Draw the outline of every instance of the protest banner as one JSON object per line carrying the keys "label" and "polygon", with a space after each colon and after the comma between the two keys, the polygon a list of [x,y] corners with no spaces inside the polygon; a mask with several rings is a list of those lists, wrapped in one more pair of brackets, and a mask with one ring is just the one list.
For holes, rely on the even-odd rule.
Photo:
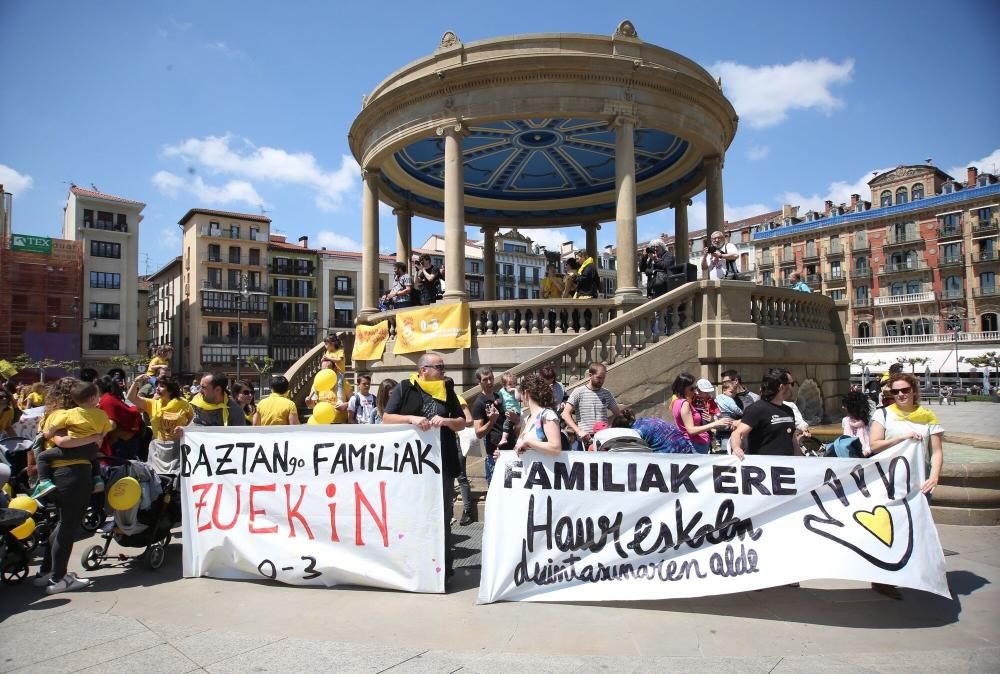
{"label": "protest banner", "polygon": [[352,353],[352,360],[361,360],[366,361],[381,360],[389,335],[389,324],[386,319],[374,325],[358,324],[355,329],[355,335]]}
{"label": "protest banner", "polygon": [[471,336],[468,303],[438,303],[432,305],[399,312],[396,316],[396,339],[393,351],[395,356],[419,351],[467,348],[471,348]]}
{"label": "protest banner", "polygon": [[439,430],[423,432],[411,426],[376,425],[186,428],[182,444],[183,569],[186,577],[208,576],[231,579],[270,579],[293,585],[332,585],[351,584],[419,592],[444,592],[444,533]]}
{"label": "protest banner", "polygon": [[609,601],[690,597],[747,591],[816,578],[830,578],[887,583],[948,595],[943,555],[926,499],[920,492],[923,472],[919,442],[910,441],[869,459],[832,459],[753,456],[742,462],[731,456],[572,452],[555,459],[530,452],[519,458],[504,451],[488,492],[479,601]]}

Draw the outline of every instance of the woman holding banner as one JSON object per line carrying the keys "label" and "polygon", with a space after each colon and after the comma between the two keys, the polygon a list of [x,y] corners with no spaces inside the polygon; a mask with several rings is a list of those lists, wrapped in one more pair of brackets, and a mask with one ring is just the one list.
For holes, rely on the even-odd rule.
{"label": "woman holding banner", "polygon": [[522,391],[526,422],[521,433],[514,446],[514,450],[519,456],[529,448],[552,456],[560,456],[562,448],[559,418],[553,408],[554,404],[552,388],[539,374],[532,373],[526,376],[522,383]]}
{"label": "woman holding banner", "polygon": [[443,513],[445,540],[445,561],[446,579],[454,574],[451,535],[450,527],[453,507],[454,481],[459,472],[457,433],[466,427],[466,417],[451,380],[444,377],[445,367],[442,355],[434,352],[426,352],[418,361],[418,371],[409,378],[400,382],[392,391],[383,416],[383,424],[412,424],[424,432],[434,427],[440,428]]}

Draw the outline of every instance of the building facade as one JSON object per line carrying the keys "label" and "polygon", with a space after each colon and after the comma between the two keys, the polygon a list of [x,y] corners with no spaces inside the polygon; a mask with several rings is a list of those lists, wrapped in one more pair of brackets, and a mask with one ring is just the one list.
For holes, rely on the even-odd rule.
{"label": "building facade", "polygon": [[251,355],[261,357],[268,355],[269,293],[268,244],[271,220],[267,216],[203,209],[190,209],[181,220],[183,249],[182,274],[183,282],[181,336],[181,369],[186,372],[219,370],[231,376],[246,370],[245,359]]}
{"label": "building facade", "polygon": [[139,317],[138,308],[139,275],[138,270],[139,229],[145,204],[117,196],[72,186],[64,210],[63,239],[81,242],[83,258],[83,287],[82,306],[85,318],[82,328],[82,366],[95,368],[102,373],[112,366],[110,358],[116,356],[138,357],[139,353],[138,336]]}
{"label": "building facade", "polygon": [[[360,307],[360,297],[362,266],[360,252],[329,250],[322,248],[318,254],[318,266],[319,318],[318,325],[328,331],[339,332],[353,332]],[[379,262],[379,295],[383,294],[390,288],[395,257],[381,254]]]}
{"label": "building facade", "polygon": [[803,270],[812,289],[849,302],[847,327],[857,360],[893,362],[899,357],[926,357],[928,371],[962,372],[970,369],[962,364],[963,355],[980,354],[987,345],[1000,342],[997,323],[1000,307],[996,278],[1000,268],[998,257],[998,224],[1000,220],[1000,184],[995,176],[970,169],[961,183],[931,165],[898,167],[871,180],[871,203],[853,194],[851,203],[835,207],[828,202],[823,213],[810,212],[803,218],[787,218],[777,227],[754,234],[759,267],[781,283],[792,270]]}
{"label": "building facade", "polygon": [[268,245],[270,284],[270,354],[274,361],[275,372],[285,370],[320,341],[318,337],[319,303],[317,288],[318,258],[317,251],[308,247],[308,237],[301,237],[296,244],[287,243],[285,235],[271,234]]}
{"label": "building facade", "polygon": [[181,337],[183,333],[181,322],[183,315],[182,307],[183,289],[182,275],[183,265],[183,257],[179,255],[147,278],[149,289],[147,325],[150,337],[149,348],[151,356],[158,347],[169,345],[175,347],[170,370],[176,374],[191,372],[191,368],[185,369],[182,365],[182,359],[185,353]]}

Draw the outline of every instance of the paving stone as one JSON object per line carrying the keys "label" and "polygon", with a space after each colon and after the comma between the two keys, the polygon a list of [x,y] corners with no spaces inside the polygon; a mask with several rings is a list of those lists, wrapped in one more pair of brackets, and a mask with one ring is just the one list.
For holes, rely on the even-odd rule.
{"label": "paving stone", "polygon": [[191,660],[201,667],[230,658],[280,640],[285,637],[277,634],[266,636],[259,634],[244,634],[214,630],[210,630],[180,639],[170,640],[173,646]]}
{"label": "paving stone", "polygon": [[168,644],[162,644],[145,650],[139,651],[92,667],[76,670],[83,672],[127,674],[181,674],[198,670],[198,666],[172,646]]}
{"label": "paving stone", "polygon": [[381,672],[418,655],[423,651],[415,649],[408,650],[371,645],[296,639],[285,639],[207,666],[206,671],[215,673],[238,672],[280,672],[284,673],[328,671]]}
{"label": "paving stone", "polygon": [[121,616],[74,611],[64,611],[47,616],[45,620],[0,625],[0,671],[9,671],[126,637],[147,632],[146,628],[132,618]]}
{"label": "paving stone", "polygon": [[104,664],[110,661],[123,657],[132,655],[163,643],[162,638],[150,631],[141,633],[97,645],[43,661],[34,663],[22,669],[14,670],[15,673],[54,673],[76,672],[86,668]]}

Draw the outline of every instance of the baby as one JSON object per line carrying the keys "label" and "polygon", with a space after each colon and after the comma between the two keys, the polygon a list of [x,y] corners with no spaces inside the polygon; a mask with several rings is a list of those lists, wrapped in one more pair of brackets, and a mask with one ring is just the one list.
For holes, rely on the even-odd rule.
{"label": "baby", "polygon": [[[44,437],[56,444],[54,448],[41,451],[36,458],[37,471],[39,480],[32,494],[32,498],[42,498],[57,488],[52,481],[53,461],[86,461],[91,463],[94,486],[93,492],[103,491],[104,483],[100,476],[98,460],[99,448],[104,436],[115,427],[104,411],[97,407],[101,395],[94,383],[82,382],[71,389],[71,398],[78,406],[71,409],[54,411],[45,424]],[[96,442],[92,442],[79,446],[74,441],[92,436],[99,436]],[[57,436],[64,429],[68,434]]]}
{"label": "baby", "polygon": [[505,416],[503,426],[503,432],[499,446],[503,447],[507,445],[510,435],[516,431],[517,423],[505,415],[510,411],[515,411],[519,418],[521,413],[520,394],[517,388],[517,379],[515,375],[508,373],[504,373],[501,378],[503,386],[499,392],[503,408],[503,412]]}

